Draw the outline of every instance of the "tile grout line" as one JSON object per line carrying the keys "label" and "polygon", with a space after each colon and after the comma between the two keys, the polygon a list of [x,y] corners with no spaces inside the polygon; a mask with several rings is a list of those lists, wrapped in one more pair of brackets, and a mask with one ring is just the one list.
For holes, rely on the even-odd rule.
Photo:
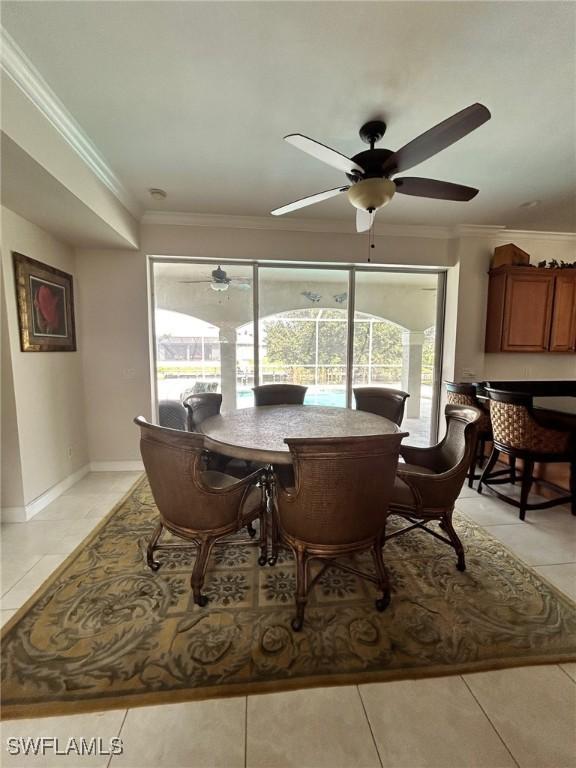
{"label": "tile grout line", "polygon": [[520,765],[509,747],[484,708],[463,675],[460,675],[460,677],[474,699],[490,724],[499,739],[512,759],[515,765],[520,768]]}
{"label": "tile grout line", "polygon": [[248,727],[248,695],[245,698],[245,725],[244,734],[245,738],[244,751],[244,768],[247,768],[247,749]]}
{"label": "tile grout line", "polygon": [[[119,729],[118,730],[117,735],[118,739],[121,735],[129,710],[127,709],[126,709],[122,722]],[[111,755],[108,762],[106,766],[106,768],[110,768],[111,767],[114,756],[115,755]]]}
{"label": "tile grout line", "polygon": [[361,704],[371,735],[372,739],[376,752],[380,766],[383,768],[382,760],[379,752],[378,747],[372,728],[364,703],[359,686],[357,684],[356,687]]}
{"label": "tile grout line", "polygon": [[563,667],[561,663],[560,663],[556,665],[558,666],[558,668],[569,678],[574,685],[576,685],[576,681]]}
{"label": "tile grout line", "polygon": [[[1,594],[0,599],[0,609],[4,609],[1,606],[2,601],[5,596],[32,570],[40,561],[44,555],[40,555],[35,563],[7,590]],[[12,610],[10,609],[5,609],[6,610]]]}

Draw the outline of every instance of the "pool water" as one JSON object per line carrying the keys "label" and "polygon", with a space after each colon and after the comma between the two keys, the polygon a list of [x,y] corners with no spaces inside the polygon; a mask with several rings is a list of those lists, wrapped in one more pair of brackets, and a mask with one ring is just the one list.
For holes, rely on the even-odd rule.
{"label": "pool water", "polygon": [[[305,398],[305,404],[314,405],[340,407],[346,407],[346,393],[342,390],[324,390],[320,389],[316,390],[309,389]],[[237,395],[237,407],[240,408],[250,407],[254,405],[253,391],[249,390],[238,390]]]}

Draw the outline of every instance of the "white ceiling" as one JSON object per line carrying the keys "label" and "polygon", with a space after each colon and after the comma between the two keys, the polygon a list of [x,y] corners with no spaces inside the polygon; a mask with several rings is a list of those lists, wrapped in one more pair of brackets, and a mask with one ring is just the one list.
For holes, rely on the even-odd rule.
{"label": "white ceiling", "polygon": [[[3,2],[1,21],[110,163],[114,170],[146,209],[265,216],[274,207],[344,182],[345,176],[282,142],[282,135],[300,131],[351,156],[364,148],[356,133],[363,122],[380,114],[390,125],[381,146],[396,149],[440,121],[477,100],[491,110],[493,119],[457,144],[408,172],[478,187],[481,193],[470,203],[441,202],[398,195],[378,216],[382,224],[500,224],[515,228],[572,231],[576,230],[576,88],[575,3],[564,2],[57,2]],[[353,211],[344,196],[296,212],[297,217],[353,219]],[[158,203],[147,195],[149,186],[167,189],[168,200]],[[537,199],[543,202],[536,208],[519,208],[522,203]]]}

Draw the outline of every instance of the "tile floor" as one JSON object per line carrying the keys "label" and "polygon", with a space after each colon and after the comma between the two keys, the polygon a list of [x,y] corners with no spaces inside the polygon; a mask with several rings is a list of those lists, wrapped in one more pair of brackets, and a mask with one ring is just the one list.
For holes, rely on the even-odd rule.
{"label": "tile floor", "polygon": [[[51,766],[79,768],[85,765],[107,768],[220,768],[440,768],[576,768],[576,663],[556,666],[530,667],[432,679],[316,689],[33,720],[3,722],[0,761],[3,766]],[[28,523],[2,525],[2,621],[7,620],[81,541],[131,485],[139,473],[91,473]],[[465,488],[457,506],[555,585],[576,600],[576,520],[565,507],[529,513],[524,524],[518,520],[516,510],[487,495]],[[102,737],[105,746],[112,737],[121,737],[124,751],[121,756],[63,757],[9,756],[7,749],[8,737],[53,736],[61,739]]]}

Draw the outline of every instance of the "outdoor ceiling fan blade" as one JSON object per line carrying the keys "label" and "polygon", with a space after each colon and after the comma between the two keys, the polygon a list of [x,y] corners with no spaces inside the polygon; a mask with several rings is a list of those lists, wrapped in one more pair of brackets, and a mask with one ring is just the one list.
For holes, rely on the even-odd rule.
{"label": "outdoor ceiling fan blade", "polygon": [[295,201],[291,203],[271,211],[271,214],[276,216],[285,214],[307,206],[313,204],[326,200],[348,190],[350,186],[343,186],[318,193]]}
{"label": "outdoor ceiling fan blade", "polygon": [[472,199],[477,195],[479,190],[474,188],[458,184],[438,180],[416,177],[402,177],[394,180],[398,193],[422,197],[432,198],[455,201],[468,201]]}
{"label": "outdoor ceiling fan blade", "polygon": [[301,134],[291,134],[284,137],[287,142],[319,160],[345,173],[354,174],[364,174],[364,169],[359,165],[347,157],[333,149],[321,143],[311,139]]}
{"label": "outdoor ceiling fan blade", "polygon": [[363,232],[368,231],[372,228],[374,221],[375,216],[375,212],[369,212],[363,209],[357,209],[356,218],[356,226],[357,232]]}
{"label": "outdoor ceiling fan blade", "polygon": [[401,172],[410,168],[422,162],[443,150],[464,137],[490,119],[491,115],[488,109],[481,104],[475,103],[443,121],[413,140],[391,155],[384,163],[382,169],[385,174]]}

